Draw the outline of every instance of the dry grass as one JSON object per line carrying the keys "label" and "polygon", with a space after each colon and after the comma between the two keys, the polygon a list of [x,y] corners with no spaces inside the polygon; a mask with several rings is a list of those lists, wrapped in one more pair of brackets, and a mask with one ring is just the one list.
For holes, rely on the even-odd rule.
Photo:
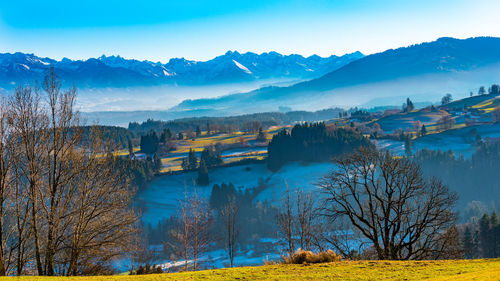
{"label": "dry grass", "polygon": [[345,261],[326,263],[301,265],[295,264],[279,264],[254,267],[243,267],[228,269],[209,270],[194,272],[173,273],[136,276],[121,275],[111,276],[85,277],[8,277],[0,278],[0,281],[18,280],[31,281],[130,281],[199,280],[341,280],[350,281],[359,280],[363,281],[374,280],[455,280],[463,281],[468,280],[500,280],[500,259],[491,259],[489,260],[458,260],[436,261]]}
{"label": "dry grass", "polygon": [[336,254],[331,250],[326,251],[317,253],[313,253],[312,251],[298,250],[290,257],[284,258],[284,264],[312,264],[321,263],[338,262],[343,258],[341,256]]}

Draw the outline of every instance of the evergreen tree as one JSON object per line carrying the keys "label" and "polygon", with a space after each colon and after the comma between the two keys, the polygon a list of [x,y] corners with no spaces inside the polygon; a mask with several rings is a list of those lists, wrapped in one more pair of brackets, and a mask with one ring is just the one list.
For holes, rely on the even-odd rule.
{"label": "evergreen tree", "polygon": [[452,95],[448,93],[446,95],[442,97],[441,104],[444,105],[449,104],[452,100]]}
{"label": "evergreen tree", "polygon": [[499,234],[500,226],[500,221],[496,213],[494,211],[490,217],[490,236],[491,242],[490,240],[491,246],[491,252],[492,258],[496,258],[500,256],[500,232]]}
{"label": "evergreen tree", "polygon": [[132,157],[134,153],[133,152],[133,147],[132,142],[129,136],[127,139],[127,144],[130,158],[131,157]]}
{"label": "evergreen tree", "polygon": [[256,138],[256,141],[260,142],[264,142],[267,141],[267,137],[265,133],[264,134],[263,130],[261,126],[259,129],[259,132]]}
{"label": "evergreen tree", "polygon": [[324,123],[317,123],[309,124],[305,123],[295,125],[290,132],[283,130],[274,135],[271,141],[268,145],[268,156],[267,160],[268,168],[272,171],[278,171],[286,162],[298,161],[309,162],[328,161],[334,156],[351,151],[360,147],[373,147],[369,140],[358,133],[348,129],[339,128],[329,131]]}
{"label": "evergreen tree", "polygon": [[200,161],[200,166],[199,164],[197,183],[201,186],[205,186],[209,184],[208,170],[204,160],[203,157]]}
{"label": "evergreen tree", "polygon": [[141,136],[140,143],[140,145],[141,151],[147,154],[153,154],[157,152],[159,147],[159,139],[156,133],[156,132],[153,131],[145,135]]}
{"label": "evergreen tree", "polygon": [[187,170],[189,170],[189,167],[188,158],[183,158],[182,161],[181,165],[182,169],[186,171]]}
{"label": "evergreen tree", "polygon": [[196,137],[202,136],[201,135],[201,129],[199,125],[197,125],[196,128]]}
{"label": "evergreen tree", "polygon": [[490,94],[492,94],[496,95],[500,94],[500,86],[496,84],[493,84],[490,89]]}
{"label": "evergreen tree", "polygon": [[193,149],[191,147],[188,156],[188,164],[189,170],[194,170],[196,169],[198,165],[198,160],[195,151],[191,150]]}
{"label": "evergreen tree", "polygon": [[470,226],[466,226],[464,233],[463,242],[464,256],[466,259],[470,259],[474,258],[475,249],[474,248],[474,240],[472,231]]}
{"label": "evergreen tree", "polygon": [[161,134],[160,137],[160,143],[166,143],[167,141],[166,134],[166,130],[164,129]]}
{"label": "evergreen tree", "polygon": [[162,165],[161,158],[157,155],[159,154],[155,153],[153,158],[154,170],[155,173],[159,173],[161,171]]}
{"label": "evergreen tree", "polygon": [[410,112],[414,110],[414,106],[412,101],[408,98],[407,99],[406,103],[403,107],[403,111],[408,112]]}
{"label": "evergreen tree", "polygon": [[488,215],[489,214],[484,214],[479,221],[479,243],[481,250],[482,257],[486,258],[490,258],[491,256],[491,249],[492,247],[490,237],[490,219]]}
{"label": "evergreen tree", "polygon": [[182,132],[179,132],[178,135],[178,140],[182,140],[184,137]]}
{"label": "evergreen tree", "polygon": [[427,133],[427,131],[425,125],[422,125],[421,130],[421,136],[425,136]]}
{"label": "evergreen tree", "polygon": [[221,165],[223,162],[221,154],[219,150],[218,150],[214,147],[207,147],[202,151],[200,159],[202,159],[208,168],[209,167],[215,167]]}
{"label": "evergreen tree", "polygon": [[486,92],[485,87],[483,86],[481,86],[478,91],[478,95],[484,95]]}
{"label": "evergreen tree", "polygon": [[411,156],[412,152],[412,144],[411,137],[408,135],[404,137],[404,143],[405,153],[407,156]]}

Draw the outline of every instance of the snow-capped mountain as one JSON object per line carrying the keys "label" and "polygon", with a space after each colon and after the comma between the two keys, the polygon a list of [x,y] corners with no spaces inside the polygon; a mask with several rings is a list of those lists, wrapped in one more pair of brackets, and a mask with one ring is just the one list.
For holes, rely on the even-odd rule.
{"label": "snow-capped mountain", "polygon": [[52,65],[64,84],[90,88],[103,87],[142,86],[170,84],[196,85],[248,81],[275,78],[286,78],[309,79],[315,78],[337,69],[364,56],[358,52],[341,56],[332,56],[324,58],[317,56],[304,57],[299,55],[283,55],[273,52],[258,54],[248,52],[243,54],[229,51],[225,54],[204,62],[192,61],[181,58],[175,58],[166,63],[126,59],[119,56],[103,56],[86,60],[72,60],[65,58],[59,61],[48,58],[41,58],[32,54],[16,53],[0,54],[0,88],[10,89],[16,86],[35,81],[41,81],[46,70]]}

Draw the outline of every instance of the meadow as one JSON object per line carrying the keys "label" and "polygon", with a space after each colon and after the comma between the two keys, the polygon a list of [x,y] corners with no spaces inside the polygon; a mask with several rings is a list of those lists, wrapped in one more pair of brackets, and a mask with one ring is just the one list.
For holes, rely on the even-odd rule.
{"label": "meadow", "polygon": [[36,277],[32,276],[14,277],[2,277],[0,281],[18,280],[43,281],[130,281],[199,280],[347,280],[437,280],[500,280],[500,259],[490,259],[488,260],[451,260],[429,261],[343,261],[331,263],[306,265],[269,265],[254,267],[243,267],[190,272],[170,273],[133,276],[127,275],[84,277]]}

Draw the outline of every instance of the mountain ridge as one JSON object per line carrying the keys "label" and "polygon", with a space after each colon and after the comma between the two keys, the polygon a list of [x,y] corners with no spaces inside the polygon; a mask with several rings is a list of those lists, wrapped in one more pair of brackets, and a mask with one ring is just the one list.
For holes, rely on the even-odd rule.
{"label": "mountain ridge", "polygon": [[[211,99],[186,100],[173,109],[178,110],[186,110],[217,108],[226,110],[234,106],[236,101],[256,107],[258,103],[269,105],[273,102],[279,102],[279,105],[292,106],[291,100],[296,98],[295,105],[303,103],[305,95],[310,100],[317,96],[334,96],[335,92],[340,93],[342,89],[373,84],[389,83],[402,79],[405,84],[410,80],[414,80],[411,85],[418,84],[418,80],[436,78],[435,82],[442,84],[444,90],[450,84],[457,85],[465,81],[477,81],[477,87],[486,81],[491,81],[500,74],[500,38],[492,37],[476,37],[464,39],[457,39],[449,37],[442,37],[437,40],[389,50],[367,56],[351,62],[320,77],[285,87],[264,87],[250,92],[230,95]],[[494,72],[485,74],[483,79],[477,79],[478,72],[490,66]],[[410,89],[405,95],[410,96],[417,94],[419,89]],[[426,88],[423,82],[421,92],[431,92],[436,90]],[[327,106],[342,106],[333,103]],[[301,107],[293,109],[305,109]]]}
{"label": "mountain ridge", "polygon": [[261,79],[280,78],[286,77],[290,78],[309,79],[320,76],[364,56],[359,52],[338,56],[320,57],[316,55],[305,57],[298,55],[283,55],[276,52],[270,52],[258,54],[250,52],[241,54],[236,51],[229,51],[208,61],[195,61],[182,58],[172,58],[167,63],[155,62],[144,60],[126,59],[120,56],[102,56],[85,60],[72,60],[65,58],[58,60],[39,57],[33,54],[25,54],[20,52],[0,54],[0,87],[11,89],[16,86],[42,79],[44,73],[49,67],[53,66],[64,84],[85,88],[143,86],[151,86],[167,84],[197,85],[247,81],[253,81]]}

